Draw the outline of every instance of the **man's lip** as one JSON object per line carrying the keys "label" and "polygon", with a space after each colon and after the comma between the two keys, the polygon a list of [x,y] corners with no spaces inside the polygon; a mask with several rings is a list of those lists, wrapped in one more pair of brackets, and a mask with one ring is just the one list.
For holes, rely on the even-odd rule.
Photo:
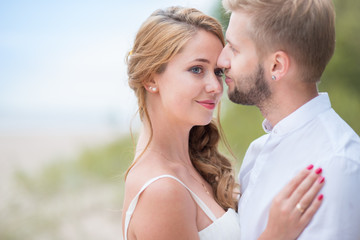
{"label": "man's lip", "polygon": [[228,84],[232,82],[233,82],[232,78],[231,78],[227,76],[225,78],[225,83]]}

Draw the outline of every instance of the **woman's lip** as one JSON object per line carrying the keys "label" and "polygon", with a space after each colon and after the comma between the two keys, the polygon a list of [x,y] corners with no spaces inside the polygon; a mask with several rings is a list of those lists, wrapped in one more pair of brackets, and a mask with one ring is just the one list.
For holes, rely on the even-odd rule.
{"label": "woman's lip", "polygon": [[197,101],[197,103],[198,103],[204,107],[208,109],[213,110],[216,106],[216,105],[215,101],[210,100],[206,100],[204,101]]}

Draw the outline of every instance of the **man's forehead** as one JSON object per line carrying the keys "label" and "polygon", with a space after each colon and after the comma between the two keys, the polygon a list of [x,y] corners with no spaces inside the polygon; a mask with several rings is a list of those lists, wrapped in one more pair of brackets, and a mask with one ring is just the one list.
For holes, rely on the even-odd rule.
{"label": "man's forehead", "polygon": [[239,37],[240,38],[248,36],[251,28],[251,17],[243,12],[239,12],[237,11],[232,13],[227,30],[226,31],[226,41],[235,44]]}

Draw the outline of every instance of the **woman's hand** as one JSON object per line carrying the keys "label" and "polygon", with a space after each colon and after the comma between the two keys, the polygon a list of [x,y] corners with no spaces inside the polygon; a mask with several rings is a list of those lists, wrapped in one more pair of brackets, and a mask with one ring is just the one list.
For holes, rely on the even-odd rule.
{"label": "woman's hand", "polygon": [[313,165],[311,165],[302,171],[288,183],[274,199],[271,206],[267,227],[258,240],[274,239],[281,240],[296,239],[304,229],[310,221],[320,206],[323,198],[323,194],[317,195],[324,184],[325,178],[321,176],[322,169],[320,168],[312,171]]}

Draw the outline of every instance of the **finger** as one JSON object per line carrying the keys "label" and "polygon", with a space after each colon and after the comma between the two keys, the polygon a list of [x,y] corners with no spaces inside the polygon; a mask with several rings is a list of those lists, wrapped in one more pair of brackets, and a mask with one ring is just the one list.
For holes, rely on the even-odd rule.
{"label": "finger", "polygon": [[314,215],[321,205],[323,199],[323,195],[321,194],[317,196],[312,202],[301,217],[300,219],[300,223],[302,226],[306,226],[310,221]]}
{"label": "finger", "polygon": [[278,196],[284,199],[285,198],[289,198],[294,191],[311,172],[311,170],[313,167],[313,165],[311,164],[305,169],[304,169],[293,178],[279,193]]}
{"label": "finger", "polygon": [[318,178],[320,173],[321,173],[321,168],[319,168],[307,175],[305,179],[301,182],[292,194],[289,199],[291,205],[295,206],[311,187],[315,182]]}
{"label": "finger", "polygon": [[323,187],[325,182],[325,178],[322,176],[318,176],[317,180],[316,180],[310,188],[299,201],[299,204],[305,209],[307,209],[313,201],[322,187]]}

